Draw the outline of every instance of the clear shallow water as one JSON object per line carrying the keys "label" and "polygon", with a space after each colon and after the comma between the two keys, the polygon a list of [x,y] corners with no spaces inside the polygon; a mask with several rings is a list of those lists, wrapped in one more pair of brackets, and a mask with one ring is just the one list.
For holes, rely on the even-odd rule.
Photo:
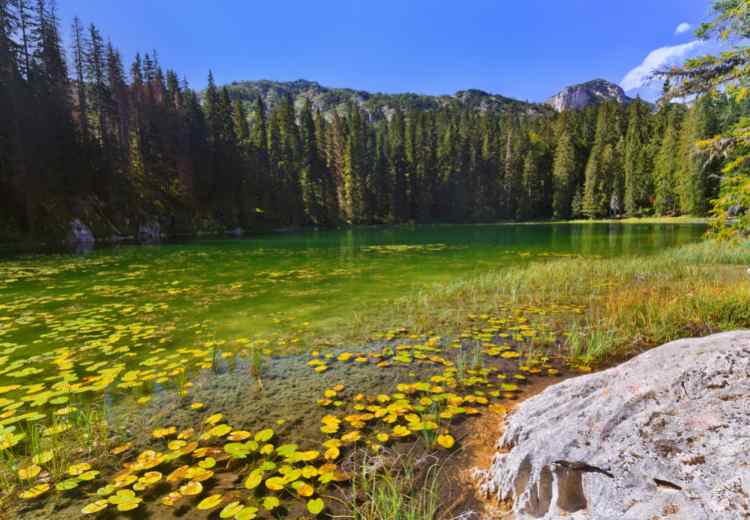
{"label": "clear shallow water", "polygon": [[[351,323],[353,315],[375,312],[389,301],[428,286],[515,265],[567,256],[582,258],[643,254],[699,240],[705,228],[691,225],[520,225],[408,227],[300,233],[239,240],[216,240],[154,246],[105,247],[86,254],[6,255],[0,260],[0,442],[17,432],[40,432],[42,445],[24,441],[14,448],[17,454],[35,455],[40,449],[54,449],[55,461],[66,458],[62,436],[77,437],[88,411],[103,408],[109,432],[149,447],[158,426],[187,427],[202,423],[208,413],[225,413],[232,424],[254,429],[273,426],[283,437],[311,442],[329,405],[316,399],[327,396],[333,380],[340,382],[348,400],[357,392],[391,393],[399,382],[412,383],[445,366],[442,356],[453,356],[456,366],[469,355],[461,343],[437,346],[438,338],[414,339],[413,350],[406,348],[404,334],[380,351],[352,354],[346,345],[324,351],[323,355],[278,355],[303,349],[299,339]],[[519,385],[533,369],[516,365],[526,338],[551,332],[529,328],[527,318],[514,311],[513,318],[483,318],[480,336],[484,350],[474,349],[497,380],[482,387],[495,399],[511,397]],[[470,378],[466,381],[467,402],[474,403],[484,395]],[[275,355],[255,372],[252,360],[259,349]],[[78,517],[82,504],[74,502],[67,517]],[[550,377],[560,371],[547,363],[542,367]],[[253,378],[262,372],[263,386]]]}
{"label": "clear shallow water", "polygon": [[[75,380],[93,373],[104,386],[112,374],[101,371],[115,366],[114,380],[131,368],[149,371],[159,381],[189,362],[204,363],[215,345],[226,349],[254,344],[277,351],[295,349],[295,339],[307,332],[345,324],[356,313],[363,314],[411,291],[464,276],[557,256],[610,256],[644,254],[699,240],[706,228],[700,225],[604,224],[538,224],[518,225],[427,226],[308,232],[235,240],[210,240],[152,246],[103,247],[82,255],[70,254],[7,256],[0,260],[0,387],[48,380]],[[0,410],[9,403],[0,401]]]}
{"label": "clear shallow water", "polygon": [[155,326],[160,334],[174,328],[169,336],[178,341],[188,341],[199,332],[222,338],[236,336],[257,337],[273,333],[284,333],[308,323],[310,327],[319,326],[420,288],[468,275],[554,256],[610,256],[644,254],[698,240],[706,229],[698,225],[584,224],[429,226],[310,232],[235,240],[213,240],[153,246],[128,246],[98,249],[83,255],[60,254],[0,259],[0,340],[27,344],[44,337],[55,339],[82,337],[101,332],[131,323]]}

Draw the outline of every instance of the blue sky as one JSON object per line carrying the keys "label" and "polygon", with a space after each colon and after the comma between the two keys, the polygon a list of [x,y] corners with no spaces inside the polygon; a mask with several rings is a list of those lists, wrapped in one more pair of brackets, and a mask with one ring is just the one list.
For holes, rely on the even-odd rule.
{"label": "blue sky", "polygon": [[85,23],[94,22],[121,50],[129,63],[136,51],[157,49],[162,66],[174,68],[195,87],[204,87],[209,67],[219,83],[248,79],[292,80],[301,78],[315,80],[324,85],[349,87],[373,91],[449,94],[461,89],[474,88],[539,102],[567,85],[601,77],[633,88],[654,64],[671,63],[703,51],[702,44],[693,43],[692,29],[709,14],[709,0],[475,0],[454,1],[428,0],[317,0],[235,1],[161,0],[57,0],[65,35],[75,14]]}

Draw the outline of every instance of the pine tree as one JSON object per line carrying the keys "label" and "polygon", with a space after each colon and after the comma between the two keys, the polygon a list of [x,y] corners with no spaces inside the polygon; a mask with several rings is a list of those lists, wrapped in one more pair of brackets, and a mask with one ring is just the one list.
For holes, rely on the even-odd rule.
{"label": "pine tree", "polygon": [[312,109],[308,99],[304,105],[300,117],[300,130],[302,150],[302,160],[300,174],[300,180],[303,202],[307,221],[319,225],[325,223],[326,217],[323,204],[322,167],[319,160],[315,126],[312,113]]}
{"label": "pine tree", "polygon": [[571,206],[576,187],[575,182],[576,171],[577,167],[576,162],[576,152],[570,130],[564,124],[556,145],[553,170],[554,186],[553,204],[554,214],[555,218],[565,219],[570,218],[572,210]]}
{"label": "pine tree", "polygon": [[719,132],[719,125],[717,119],[713,96],[705,96],[698,99],[689,110],[679,138],[678,169],[677,173],[679,208],[682,214],[705,215],[709,208],[709,203],[718,193],[718,184],[715,179],[718,179],[720,173],[717,160],[700,151],[696,143],[714,136]]}
{"label": "pine tree", "polygon": [[269,144],[268,128],[267,123],[266,108],[262,98],[257,96],[254,103],[253,118],[253,124],[251,132],[251,142],[254,155],[252,167],[257,199],[258,209],[262,212],[271,211],[272,205],[273,181],[272,183],[268,148]]}
{"label": "pine tree", "polygon": [[519,210],[519,217],[523,219],[532,219],[542,217],[544,203],[543,192],[544,188],[540,168],[540,162],[539,153],[535,146],[531,146],[524,157],[523,166],[523,178],[524,204]]}
{"label": "pine tree", "polygon": [[32,59],[33,50],[32,35],[35,29],[34,23],[32,20],[32,9],[28,0],[13,0],[15,4],[15,18],[17,23],[16,27],[20,36],[21,42],[17,45],[20,57],[18,61],[19,71],[24,78],[28,81],[34,81],[34,69]]}
{"label": "pine tree", "polygon": [[439,143],[437,151],[437,171],[438,182],[440,187],[437,192],[437,199],[438,213],[444,218],[459,221],[463,220],[463,215],[458,212],[467,206],[460,188],[464,185],[460,179],[457,165],[459,144],[458,145],[459,134],[454,110],[450,109],[442,115],[444,120],[442,134],[439,138]]}
{"label": "pine tree", "polygon": [[571,218],[579,218],[584,216],[583,197],[583,188],[578,188],[575,193],[572,200],[571,205]]}
{"label": "pine tree", "polygon": [[583,214],[590,218],[599,218],[607,216],[609,209],[609,202],[611,198],[609,173],[608,169],[611,164],[613,151],[609,138],[611,132],[610,128],[611,124],[609,105],[606,103],[601,105],[598,111],[594,144],[589,156],[586,167],[582,205],[583,209]]}
{"label": "pine tree", "polygon": [[505,146],[504,177],[504,191],[507,197],[505,204],[505,209],[504,213],[508,218],[515,219],[522,218],[525,203],[523,179],[524,160],[526,151],[525,137],[522,130],[518,127],[518,122],[514,121],[508,130]]}
{"label": "pine tree", "polygon": [[296,124],[296,116],[293,101],[287,94],[274,111],[272,119],[277,127],[280,147],[276,156],[276,168],[282,188],[283,202],[288,218],[288,223],[294,226],[300,226],[304,221],[304,207],[299,179],[300,149],[298,128]]}
{"label": "pine tree", "polygon": [[404,121],[402,112],[398,109],[396,109],[391,119],[389,127],[389,171],[392,182],[391,199],[391,215],[394,221],[399,222],[403,222],[407,220],[409,215],[408,210],[406,171],[407,166],[406,161],[404,143]]}
{"label": "pine tree", "polygon": [[625,180],[624,193],[624,205],[626,214],[630,216],[636,216],[640,214],[650,206],[650,199],[653,192],[653,184],[651,176],[652,167],[647,147],[650,138],[649,133],[649,107],[639,100],[630,105],[628,112],[628,123],[624,149],[624,176]]}
{"label": "pine tree", "polygon": [[678,147],[678,111],[673,106],[667,109],[667,122],[664,134],[655,160],[654,175],[655,190],[654,195],[654,210],[661,215],[670,215],[676,213],[678,206],[678,199],[676,187],[676,166]]}
{"label": "pine tree", "polygon": [[112,106],[112,113],[116,130],[116,137],[118,148],[123,152],[125,157],[127,157],[127,148],[129,140],[130,118],[130,102],[128,89],[121,57],[119,52],[109,43],[107,49],[107,64],[106,68],[108,73],[108,88],[111,94],[110,102]]}
{"label": "pine tree", "polygon": [[76,138],[70,99],[70,85],[59,30],[59,23],[54,3],[47,4],[44,0],[37,0],[33,23],[35,30],[32,34],[34,46],[35,75],[37,112],[45,122],[37,131],[38,138],[46,142],[46,152],[39,157],[39,166],[42,182],[49,192],[48,196],[57,200],[63,199],[68,196],[70,188],[77,185],[80,168],[79,158],[80,152]]}
{"label": "pine tree", "polygon": [[21,229],[21,205],[12,186],[13,180],[18,175],[23,162],[20,148],[21,140],[18,112],[20,108],[19,104],[20,74],[16,57],[16,45],[11,36],[15,31],[17,22],[8,0],[0,0],[0,113],[4,115],[0,119],[0,191],[3,195],[0,207],[0,224],[12,229]]}
{"label": "pine tree", "polygon": [[73,24],[70,80],[60,40],[57,17],[52,0],[0,0],[0,203],[0,228],[45,235],[72,216],[93,215],[125,232],[145,219],[157,218],[187,232],[201,227],[256,226],[256,217],[268,225],[285,225],[456,220],[534,219],[650,213],[706,213],[709,201],[718,196],[718,181],[728,161],[699,152],[695,142],[711,141],[712,136],[742,124],[750,109],[750,102],[723,92],[698,99],[688,112],[681,106],[664,107],[655,113],[639,100],[626,108],[611,102],[577,111],[530,117],[520,112],[475,107],[456,99],[430,110],[408,98],[397,99],[387,110],[378,110],[378,99],[363,110],[357,101],[342,113],[314,111],[308,101],[297,114],[293,97],[268,95],[273,102],[268,111],[259,96],[248,119],[246,92],[234,86],[219,89],[210,73],[207,90],[199,97],[172,69],[162,69],[156,50],[136,56],[127,79],[119,53],[92,24],[86,31],[78,19]]}
{"label": "pine tree", "polygon": [[73,23],[72,31],[73,35],[73,50],[74,66],[76,74],[76,90],[78,106],[78,116],[83,142],[85,146],[90,140],[88,123],[88,107],[86,87],[86,79],[84,75],[85,57],[83,28],[79,19],[75,17]]}
{"label": "pine tree", "polygon": [[490,220],[495,217],[497,196],[496,181],[496,173],[499,161],[498,160],[499,152],[497,148],[497,130],[494,119],[490,114],[486,113],[480,117],[481,145],[481,153],[478,162],[473,192],[474,200],[474,207],[473,220]]}
{"label": "pine tree", "polygon": [[344,157],[343,179],[343,202],[342,209],[345,220],[351,223],[360,223],[364,221],[365,211],[364,203],[366,166],[365,161],[366,148],[361,111],[353,102],[349,108],[348,124],[349,130]]}
{"label": "pine tree", "polygon": [[429,222],[433,221],[437,213],[437,205],[435,200],[438,189],[439,178],[438,173],[437,144],[438,138],[435,117],[431,114],[427,113],[425,116],[425,122],[423,129],[422,138],[420,142],[421,148],[421,153],[420,153],[422,165],[419,173],[419,190],[420,192],[418,210],[418,220],[425,222]]}
{"label": "pine tree", "polygon": [[324,221],[325,225],[333,225],[338,222],[339,216],[339,208],[337,194],[336,180],[329,164],[328,154],[329,152],[329,126],[326,121],[320,110],[316,110],[315,119],[315,134],[316,138],[318,162],[321,169],[321,199],[323,207]]}
{"label": "pine tree", "polygon": [[201,215],[205,214],[209,208],[212,183],[212,155],[209,146],[209,132],[204,113],[196,94],[187,89],[184,93],[186,108],[187,141],[190,154],[190,161],[193,172],[188,188],[192,187],[193,202]]}
{"label": "pine tree", "polygon": [[243,103],[239,100],[235,100],[232,104],[233,108],[233,114],[234,132],[239,143],[248,143],[250,138],[250,129],[246,111]]}
{"label": "pine tree", "polygon": [[381,124],[376,128],[375,135],[375,153],[373,173],[373,191],[374,195],[373,212],[373,217],[376,222],[384,222],[388,221],[390,215],[391,185],[388,169],[387,141],[388,137],[387,120]]}

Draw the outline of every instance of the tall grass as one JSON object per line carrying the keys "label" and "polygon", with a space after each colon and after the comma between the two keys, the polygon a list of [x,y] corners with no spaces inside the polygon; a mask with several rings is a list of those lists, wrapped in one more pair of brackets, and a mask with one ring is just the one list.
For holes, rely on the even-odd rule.
{"label": "tall grass", "polygon": [[630,355],[651,346],[689,335],[702,335],[722,330],[750,327],[750,276],[747,271],[750,260],[750,242],[734,244],[705,241],[646,256],[590,259],[578,258],[557,259],[504,269],[430,288],[390,303],[387,307],[375,310],[368,316],[360,316],[351,340],[360,339],[363,331],[369,332],[402,326],[419,333],[455,334],[469,325],[469,314],[500,313],[513,306],[524,305],[543,307],[553,304],[570,304],[582,307],[585,312],[570,315],[565,332],[572,332],[568,345],[571,356],[589,363],[600,363]]}
{"label": "tall grass", "polygon": [[421,475],[411,463],[404,462],[396,469],[378,470],[367,464],[366,459],[352,480],[350,511],[352,520],[434,520],[437,516],[440,501],[439,486],[440,471],[438,465],[431,465]]}
{"label": "tall grass", "polygon": [[24,434],[23,441],[14,449],[0,449],[0,506],[15,490],[33,484],[29,482],[22,482],[18,476],[18,471],[21,467],[37,462],[34,458],[48,452],[51,456],[40,464],[53,480],[62,479],[71,464],[96,460],[100,465],[105,463],[110,455],[111,431],[102,407],[92,404],[80,404],[66,417],[54,417],[49,428],[64,426],[68,428],[53,435],[47,434],[45,427],[38,423],[30,423],[17,429]]}

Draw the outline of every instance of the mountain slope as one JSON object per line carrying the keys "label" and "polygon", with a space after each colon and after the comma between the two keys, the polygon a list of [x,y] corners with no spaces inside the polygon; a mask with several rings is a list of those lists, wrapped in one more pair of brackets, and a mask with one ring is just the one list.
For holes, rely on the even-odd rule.
{"label": "mountain slope", "polygon": [[548,113],[550,109],[540,104],[526,102],[474,89],[460,91],[452,95],[433,96],[410,93],[388,94],[370,92],[345,88],[333,88],[325,87],[314,81],[300,80],[285,82],[261,80],[257,81],[237,81],[227,85],[232,99],[237,99],[250,104],[260,95],[267,106],[273,106],[286,96],[291,96],[297,107],[301,106],[305,99],[309,99],[314,108],[326,113],[345,111],[349,103],[355,102],[375,120],[389,117],[393,110],[398,107],[404,111],[415,110],[433,110],[454,103],[464,107],[471,107],[481,111],[513,112],[530,115]]}
{"label": "mountain slope", "polygon": [[602,79],[597,79],[584,83],[565,87],[562,91],[547,100],[546,104],[559,112],[571,109],[581,109],[585,107],[607,101],[613,100],[623,104],[628,104],[634,100],[626,95],[623,89],[618,85]]}

